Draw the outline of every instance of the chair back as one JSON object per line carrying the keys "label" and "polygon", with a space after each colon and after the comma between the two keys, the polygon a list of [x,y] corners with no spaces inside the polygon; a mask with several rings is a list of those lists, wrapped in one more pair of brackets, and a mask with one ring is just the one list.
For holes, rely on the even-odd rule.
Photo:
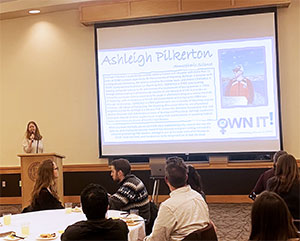
{"label": "chair back", "polygon": [[150,203],[150,220],[147,222],[145,226],[146,226],[146,235],[150,235],[151,234],[155,219],[157,218],[158,211],[158,207],[156,205],[153,201],[148,202]]}
{"label": "chair back", "polygon": [[293,224],[294,222],[294,224],[298,230],[298,233],[300,233],[300,219],[294,219]]}
{"label": "chair back", "polygon": [[182,241],[187,241],[187,240],[191,241],[212,240],[217,241],[218,239],[213,225],[211,224],[213,223],[209,223],[207,227],[197,230],[191,233],[185,237]]}

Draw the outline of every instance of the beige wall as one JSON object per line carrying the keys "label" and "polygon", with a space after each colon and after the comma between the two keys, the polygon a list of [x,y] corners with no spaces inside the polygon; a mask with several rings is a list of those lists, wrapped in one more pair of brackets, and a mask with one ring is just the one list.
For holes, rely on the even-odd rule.
{"label": "beige wall", "polygon": [[300,0],[292,0],[289,8],[285,8],[279,9],[278,13],[279,57],[280,78],[281,96],[281,106],[283,142],[284,148],[298,159],[300,158]]}
{"label": "beige wall", "polygon": [[[44,143],[46,152],[55,152],[66,156],[65,164],[94,163],[104,163],[108,160],[98,160],[98,139],[96,89],[96,83],[93,27],[82,26],[79,22],[79,13],[75,10],[9,20],[0,21],[0,126],[0,166],[19,166],[19,160],[16,155],[22,152],[21,145],[27,122],[31,120],[36,120],[45,139]],[[284,145],[285,149],[300,159],[300,110],[298,93],[300,93],[300,8],[298,0],[292,0],[291,7],[278,11],[279,21],[280,77],[281,81],[282,114]]]}
{"label": "beige wall", "polygon": [[98,158],[98,142],[95,61],[93,27],[86,27],[80,24],[78,11],[68,11],[36,16],[1,21],[1,71],[0,94],[1,98],[0,111],[1,116],[0,129],[0,158],[1,166],[10,166],[19,165],[18,153],[22,153],[21,145],[27,122],[34,119],[38,124],[44,138],[45,152],[55,152],[66,156],[65,164],[76,163],[101,163]]}

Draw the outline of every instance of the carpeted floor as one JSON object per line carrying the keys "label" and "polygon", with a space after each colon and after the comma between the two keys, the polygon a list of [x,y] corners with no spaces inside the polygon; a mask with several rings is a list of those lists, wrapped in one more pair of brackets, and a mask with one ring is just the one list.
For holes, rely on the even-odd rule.
{"label": "carpeted floor", "polygon": [[217,230],[216,230],[219,241],[245,241],[249,239],[249,237],[251,226],[251,212],[252,204],[230,204],[209,204],[210,216],[215,225]]}
{"label": "carpeted floor", "polygon": [[[244,241],[248,240],[250,232],[250,222],[251,204],[209,204],[210,216],[215,225],[217,229],[217,234],[220,241]],[[1,217],[3,212],[9,212],[13,214],[20,213],[21,209],[21,205],[0,205],[0,215]]]}
{"label": "carpeted floor", "polygon": [[17,214],[21,212],[21,205],[2,205],[1,203],[0,208],[0,217],[2,217],[3,213],[6,213]]}

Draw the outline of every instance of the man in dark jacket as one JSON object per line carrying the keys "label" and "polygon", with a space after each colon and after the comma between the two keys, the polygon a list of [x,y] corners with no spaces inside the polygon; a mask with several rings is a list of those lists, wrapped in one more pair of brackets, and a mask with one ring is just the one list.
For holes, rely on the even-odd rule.
{"label": "man in dark jacket", "polygon": [[106,192],[100,185],[96,184],[89,184],[81,193],[81,199],[82,209],[87,218],[87,221],[81,221],[77,222],[72,225],[68,226],[64,233],[62,234],[61,239],[63,241],[76,240],[76,241],[99,240],[128,240],[128,229],[126,223],[121,220],[106,219],[105,217],[108,207],[108,196]]}

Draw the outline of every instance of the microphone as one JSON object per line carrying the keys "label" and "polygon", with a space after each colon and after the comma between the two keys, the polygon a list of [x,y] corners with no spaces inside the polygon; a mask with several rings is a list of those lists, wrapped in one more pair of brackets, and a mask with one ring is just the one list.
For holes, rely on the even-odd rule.
{"label": "microphone", "polygon": [[34,136],[35,138],[34,132],[31,132],[30,139],[32,141],[34,141]]}

